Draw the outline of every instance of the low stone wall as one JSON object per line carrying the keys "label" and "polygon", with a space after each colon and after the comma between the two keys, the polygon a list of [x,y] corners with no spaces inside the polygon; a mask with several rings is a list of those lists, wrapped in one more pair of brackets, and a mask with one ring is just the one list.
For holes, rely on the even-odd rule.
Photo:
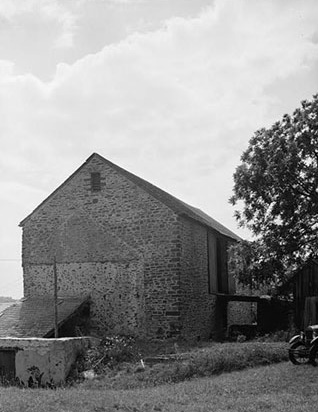
{"label": "low stone wall", "polygon": [[229,301],[227,310],[228,328],[232,325],[255,324],[257,321],[257,303],[255,302],[233,301]]}
{"label": "low stone wall", "polygon": [[33,384],[40,386],[49,384],[58,385],[64,382],[69,372],[72,365],[81,351],[87,349],[90,345],[90,338],[65,338],[55,339],[33,338],[9,338],[0,338],[0,368],[3,378],[9,377],[17,379],[26,386],[31,386]]}

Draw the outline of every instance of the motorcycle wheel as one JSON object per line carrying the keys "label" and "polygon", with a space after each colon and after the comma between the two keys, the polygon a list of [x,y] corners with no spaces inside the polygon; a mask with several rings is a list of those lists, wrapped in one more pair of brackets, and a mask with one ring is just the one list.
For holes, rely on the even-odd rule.
{"label": "motorcycle wheel", "polygon": [[318,362],[318,345],[316,344],[310,349],[309,358],[309,364],[310,362],[313,366],[317,366]]}
{"label": "motorcycle wheel", "polygon": [[300,365],[309,363],[309,351],[307,347],[301,342],[295,342],[290,346],[289,353],[289,358],[292,363],[296,365]]}

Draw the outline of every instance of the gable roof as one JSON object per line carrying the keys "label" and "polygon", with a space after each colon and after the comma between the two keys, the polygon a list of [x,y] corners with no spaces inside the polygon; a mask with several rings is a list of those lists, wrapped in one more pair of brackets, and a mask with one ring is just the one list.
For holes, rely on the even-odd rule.
{"label": "gable roof", "polygon": [[106,159],[97,153],[93,153],[86,161],[83,165],[82,165],[50,195],[30,214],[26,218],[20,222],[20,226],[23,226],[28,219],[61,188],[69,182],[85,165],[91,161],[93,157],[97,157],[109,166],[138,186],[171,209],[176,213],[180,215],[194,220],[212,229],[225,236],[237,241],[241,240],[241,238],[214,219],[199,209],[187,204],[161,189],[156,186],[137,176],[120,167]]}
{"label": "gable roof", "polygon": [[[41,297],[33,297],[25,298],[5,309],[0,315],[0,337],[46,337],[51,335],[54,328],[54,298],[50,296],[43,296]],[[62,297],[58,298],[58,323],[59,327],[64,323],[78,310],[89,301],[89,297]]]}

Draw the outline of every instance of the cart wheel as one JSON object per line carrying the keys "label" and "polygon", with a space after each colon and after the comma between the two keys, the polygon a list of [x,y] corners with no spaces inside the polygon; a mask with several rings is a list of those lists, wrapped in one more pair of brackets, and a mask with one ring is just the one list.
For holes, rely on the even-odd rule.
{"label": "cart wheel", "polygon": [[313,366],[317,366],[318,362],[318,345],[316,344],[310,349],[309,356],[309,364],[310,362]]}
{"label": "cart wheel", "polygon": [[301,342],[295,342],[290,346],[289,353],[289,358],[292,363],[298,365],[306,364],[309,363],[309,350],[306,346],[306,345]]}

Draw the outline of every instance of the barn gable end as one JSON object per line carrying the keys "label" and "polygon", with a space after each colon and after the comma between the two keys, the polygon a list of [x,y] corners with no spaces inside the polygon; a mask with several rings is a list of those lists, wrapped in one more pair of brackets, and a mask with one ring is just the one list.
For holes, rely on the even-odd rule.
{"label": "barn gable end", "polygon": [[[215,309],[217,292],[233,293],[233,283],[228,276],[226,261],[226,249],[228,244],[239,239],[235,234],[202,212],[182,202],[158,188],[117,166],[97,154],[92,154],[86,162],[28,216],[21,223],[23,230],[23,246],[24,292],[25,296],[53,295],[53,259],[57,261],[58,292],[59,296],[91,295],[91,305],[92,329],[104,333],[126,333],[149,337],[190,336],[210,337],[217,327]],[[210,245],[214,238],[216,246],[213,253]]]}

